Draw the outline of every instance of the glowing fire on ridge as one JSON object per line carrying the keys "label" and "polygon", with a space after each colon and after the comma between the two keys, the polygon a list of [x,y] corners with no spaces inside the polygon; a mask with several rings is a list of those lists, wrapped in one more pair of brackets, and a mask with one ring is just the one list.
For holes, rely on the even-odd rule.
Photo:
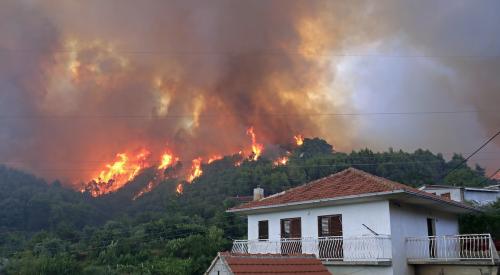
{"label": "glowing fire on ridge", "polygon": [[162,155],[162,156],[160,164],[158,167],[158,170],[163,170],[167,168],[172,165],[180,159],[176,157],[172,154],[173,153],[167,152]]}
{"label": "glowing fire on ridge", "polygon": [[294,137],[296,145],[299,146],[303,145],[304,139],[302,135],[300,134],[296,135]]}
{"label": "glowing fire on ridge", "polygon": [[219,160],[223,158],[221,155],[216,155],[209,157],[207,163],[209,164],[217,160]]}
{"label": "glowing fire on ridge", "polygon": [[106,165],[106,169],[99,172],[98,176],[93,179],[93,183],[91,186],[87,186],[90,190],[91,195],[95,197],[101,195],[116,191],[125,185],[129,181],[133,179],[139,172],[142,169],[147,166],[146,160],[151,152],[143,150],[132,159],[125,153],[120,153],[115,156],[119,159],[114,162]]}
{"label": "glowing fire on ridge", "polygon": [[[117,160],[111,163],[107,164],[105,169],[101,170],[96,177],[83,188],[82,192],[88,191],[91,195],[95,197],[116,191],[125,185],[131,180],[144,168],[148,166],[147,161],[151,154],[148,150],[142,149],[135,157],[131,157],[126,153],[120,153],[116,155]],[[201,156],[191,160],[191,166],[183,170],[175,165],[180,159],[172,153],[172,149],[166,149],[155,166],[157,171],[147,185],[143,188],[134,196],[134,200],[157,187],[162,181],[168,178],[172,178],[183,177],[186,182],[190,183],[203,174],[201,166],[203,162],[209,164],[224,157],[219,154],[215,154],[206,158],[206,162],[204,162]],[[259,144],[253,127],[249,127],[246,132],[251,138],[251,155],[245,156],[245,150],[241,150],[237,153],[243,158],[239,160],[235,160],[234,166],[240,166],[245,159],[253,161],[257,160],[261,155],[264,148],[263,144]],[[290,152],[285,153],[287,154],[273,161],[274,166],[286,165],[288,163]],[[293,137],[297,145],[302,145],[304,138],[299,134]],[[183,194],[183,186],[180,182],[176,187],[176,193]],[[168,168],[176,168],[169,174],[163,172]]]}
{"label": "glowing fire on ridge", "polygon": [[259,143],[257,143],[256,138],[256,134],[255,134],[253,126],[249,128],[248,127],[247,134],[251,137],[252,145],[252,151],[253,155],[251,156],[254,161],[258,159],[259,158],[261,154],[263,149],[263,145]]}
{"label": "glowing fire on ridge", "polygon": [[188,177],[187,181],[190,183],[195,179],[202,175],[203,171],[202,172],[201,166],[202,158],[200,157],[197,158],[192,160],[192,164],[191,171]]}

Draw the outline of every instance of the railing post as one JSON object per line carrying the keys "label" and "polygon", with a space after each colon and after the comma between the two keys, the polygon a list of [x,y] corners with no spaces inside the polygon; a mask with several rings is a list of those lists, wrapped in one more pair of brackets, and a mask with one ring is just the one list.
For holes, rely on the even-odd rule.
{"label": "railing post", "polygon": [[444,246],[443,244],[444,249],[445,261],[449,260],[448,259],[448,255],[446,254],[448,254],[447,250],[446,241],[446,236],[443,236],[443,240]]}
{"label": "railing post", "polygon": [[492,235],[488,234],[488,243],[490,254],[490,255],[492,262],[493,266],[495,263],[494,258],[495,256],[493,255],[494,253],[493,247],[494,243],[493,244],[491,236]]}

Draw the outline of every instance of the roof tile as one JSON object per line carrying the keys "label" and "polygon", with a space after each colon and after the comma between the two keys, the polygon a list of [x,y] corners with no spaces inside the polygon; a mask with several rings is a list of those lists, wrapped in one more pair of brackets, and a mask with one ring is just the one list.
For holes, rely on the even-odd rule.
{"label": "roof tile", "polygon": [[231,270],[235,274],[241,274],[248,275],[255,274],[262,275],[264,274],[283,275],[287,274],[324,275],[330,274],[324,265],[312,255],[290,255],[268,254],[242,254],[220,253],[220,257],[223,257]]}
{"label": "roof tile", "polygon": [[340,172],[305,184],[265,198],[256,201],[252,201],[235,207],[229,210],[238,210],[291,203],[343,197],[382,192],[387,192],[399,190],[418,194],[422,196],[443,201],[448,203],[462,205],[461,203],[455,202],[417,189],[406,185],[373,175],[363,171],[353,168],[349,168]]}

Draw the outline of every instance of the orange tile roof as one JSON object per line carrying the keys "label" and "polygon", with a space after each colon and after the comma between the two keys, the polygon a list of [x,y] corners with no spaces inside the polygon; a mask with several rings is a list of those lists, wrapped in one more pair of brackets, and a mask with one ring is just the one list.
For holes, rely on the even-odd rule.
{"label": "orange tile roof", "polygon": [[441,201],[461,207],[468,208],[472,208],[461,203],[449,200],[417,189],[406,185],[373,175],[363,171],[353,168],[349,168],[331,175],[282,192],[256,201],[252,201],[232,208],[228,211],[249,209],[253,208],[280,205],[290,203],[295,203],[325,199],[337,198],[349,196],[372,194],[381,192],[402,191]]}
{"label": "orange tile roof", "polygon": [[300,254],[296,255],[263,254],[235,254],[224,252],[219,254],[219,257],[223,258],[223,259],[234,274],[240,274],[249,275],[256,274],[260,275],[267,274],[272,275],[281,274],[279,275],[293,274],[330,275],[326,267],[322,264],[320,260],[311,255]]}

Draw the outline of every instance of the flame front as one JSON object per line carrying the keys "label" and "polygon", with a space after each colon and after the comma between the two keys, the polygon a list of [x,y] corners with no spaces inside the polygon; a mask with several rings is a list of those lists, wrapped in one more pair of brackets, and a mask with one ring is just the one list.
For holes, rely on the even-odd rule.
{"label": "flame front", "polygon": [[220,155],[215,155],[210,157],[209,156],[207,163],[210,164],[215,161],[218,160],[222,159],[223,157]]}
{"label": "flame front", "polygon": [[286,165],[288,162],[289,158],[286,156],[282,156],[284,157],[281,157],[274,161],[273,163],[275,166]]}
{"label": "flame front", "polygon": [[300,134],[296,135],[295,134],[294,138],[296,145],[299,146],[303,145],[304,139],[302,135]]}
{"label": "flame front", "polygon": [[177,161],[180,160],[176,157],[172,154],[173,153],[167,152],[162,155],[162,156],[160,164],[158,167],[158,170],[163,170],[169,167]]}
{"label": "flame front", "polygon": [[249,128],[248,127],[247,134],[251,137],[252,147],[251,145],[252,153],[251,159],[255,161],[256,160],[260,157],[261,154],[263,149],[263,145],[259,143],[257,143],[256,138],[256,134],[255,134],[253,126]]}
{"label": "flame front", "polygon": [[[105,168],[98,172],[96,177],[83,188],[82,192],[88,191],[94,197],[110,193],[116,191],[121,188],[136,177],[140,171],[148,166],[148,160],[151,156],[151,152],[143,148],[139,153],[131,156],[129,153],[120,153],[116,155],[117,159],[113,162],[105,165]],[[174,178],[185,179],[186,182],[191,183],[203,174],[202,163],[209,164],[224,157],[222,154],[214,154],[207,156],[200,156],[191,160],[191,166],[183,168],[179,157],[174,154],[172,148],[165,149],[154,166],[156,171],[147,185],[137,192],[133,198],[134,200],[151,191],[165,180]],[[255,161],[261,156],[264,149],[264,145],[257,142],[254,126],[247,129],[246,133],[251,139],[251,148],[240,150],[232,156],[240,156],[234,160],[234,166],[239,166],[246,160]],[[273,161],[274,166],[278,166],[287,164],[291,153],[287,150],[286,154]],[[303,141],[302,135],[296,135],[294,138],[297,145],[301,145]],[[180,182],[176,187],[176,193],[183,194],[183,186]],[[206,162],[202,160],[206,158]]]}
{"label": "flame front", "polygon": [[193,159],[192,162],[191,171],[188,177],[187,181],[190,183],[195,179],[202,175],[203,171],[202,172],[201,165],[202,159],[200,156],[199,158]]}
{"label": "flame front", "polygon": [[150,153],[146,150],[143,150],[132,159],[125,153],[120,153],[115,156],[119,159],[114,162],[106,165],[106,169],[99,172],[98,176],[94,178],[90,185],[86,186],[84,191],[89,191],[91,195],[95,197],[116,191],[125,185],[129,181],[133,179],[140,171],[142,169],[147,166],[146,161]]}

